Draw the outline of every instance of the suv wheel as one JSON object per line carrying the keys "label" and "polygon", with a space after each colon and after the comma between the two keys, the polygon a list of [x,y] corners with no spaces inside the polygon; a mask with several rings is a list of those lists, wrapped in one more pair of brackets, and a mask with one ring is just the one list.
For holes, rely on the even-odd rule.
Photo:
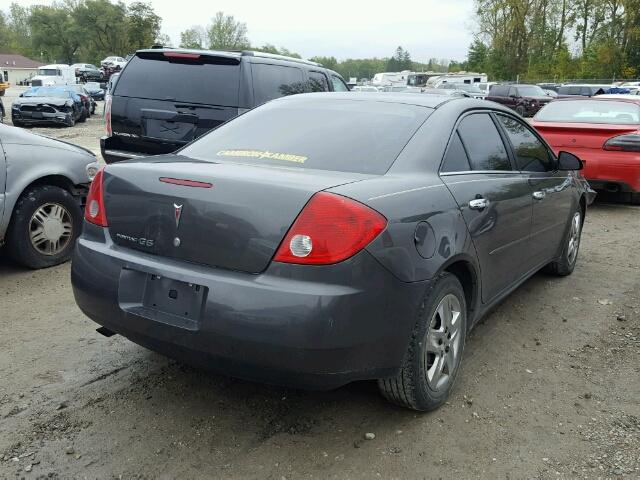
{"label": "suv wheel", "polygon": [[517,106],[515,110],[518,114],[524,118],[525,116],[525,108],[522,106]]}
{"label": "suv wheel", "polygon": [[39,186],[30,189],[21,196],[15,207],[7,235],[7,245],[10,257],[19,263],[33,269],[53,266],[65,262],[70,258],[76,239],[80,232],[82,217],[82,212],[75,198],[68,192],[60,187],[50,186]]}
{"label": "suv wheel", "polygon": [[463,288],[455,276],[446,272],[439,275],[426,293],[418,312],[414,329],[404,361],[396,377],[378,380],[379,388],[387,400],[404,407],[420,411],[429,411],[440,407],[447,399],[453,386],[459,370],[465,343],[467,325],[466,304]]}

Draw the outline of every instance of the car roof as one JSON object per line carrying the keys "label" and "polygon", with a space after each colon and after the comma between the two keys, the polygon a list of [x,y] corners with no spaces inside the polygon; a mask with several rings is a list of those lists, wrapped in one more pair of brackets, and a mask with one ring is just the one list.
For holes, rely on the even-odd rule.
{"label": "car roof", "polygon": [[316,62],[288,56],[248,50],[234,51],[236,50],[219,50],[197,49],[175,48],[153,48],[138,50],[136,54],[141,52],[146,53],[160,52],[189,53],[214,56],[226,58],[232,58],[240,60],[243,57],[248,57],[267,58],[276,60],[287,61],[325,68],[320,64]]}
{"label": "car roof", "polygon": [[562,98],[555,99],[554,102],[579,101],[622,101],[628,103],[640,103],[640,96],[635,95],[613,94],[609,94],[607,95],[600,95],[593,97]]}
{"label": "car roof", "polygon": [[640,102],[640,95],[628,94],[606,94],[604,95],[600,95],[591,98],[597,100],[601,99],[604,100],[608,99],[613,100],[626,100],[638,103]]}
{"label": "car roof", "polygon": [[419,106],[427,108],[436,109],[445,104],[456,102],[468,102],[464,104],[470,108],[490,108],[495,110],[510,111],[507,108],[495,103],[490,103],[483,100],[446,95],[440,95],[404,92],[315,92],[282,97],[271,101],[272,102],[294,102],[303,101],[310,98],[323,98],[335,100],[346,100],[376,102],[403,104]]}

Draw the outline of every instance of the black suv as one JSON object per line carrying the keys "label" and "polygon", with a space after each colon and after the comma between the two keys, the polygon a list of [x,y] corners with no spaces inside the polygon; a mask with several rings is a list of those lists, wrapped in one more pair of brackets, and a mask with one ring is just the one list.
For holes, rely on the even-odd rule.
{"label": "black suv", "polygon": [[138,50],[122,71],[105,108],[107,136],[101,139],[101,149],[104,160],[108,163],[141,156],[170,153],[230,119],[252,108],[275,98],[293,94],[320,91],[348,91],[348,87],[340,75],[313,62],[282,56],[249,51],[238,52],[173,49]]}

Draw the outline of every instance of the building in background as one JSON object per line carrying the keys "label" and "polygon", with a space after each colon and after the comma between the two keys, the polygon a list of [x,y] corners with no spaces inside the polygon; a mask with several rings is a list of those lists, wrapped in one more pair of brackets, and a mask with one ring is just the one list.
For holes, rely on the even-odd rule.
{"label": "building in background", "polygon": [[37,69],[44,64],[42,63],[17,54],[4,54],[0,53],[0,73],[3,80],[13,85],[24,83],[37,74]]}

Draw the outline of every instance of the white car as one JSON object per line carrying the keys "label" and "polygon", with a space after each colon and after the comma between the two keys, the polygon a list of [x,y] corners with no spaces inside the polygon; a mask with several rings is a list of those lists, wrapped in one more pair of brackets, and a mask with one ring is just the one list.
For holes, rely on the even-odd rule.
{"label": "white car", "polygon": [[108,57],[107,57],[101,61],[101,66],[105,67],[106,66],[118,66],[123,69],[127,62],[124,57],[114,56],[110,56]]}

